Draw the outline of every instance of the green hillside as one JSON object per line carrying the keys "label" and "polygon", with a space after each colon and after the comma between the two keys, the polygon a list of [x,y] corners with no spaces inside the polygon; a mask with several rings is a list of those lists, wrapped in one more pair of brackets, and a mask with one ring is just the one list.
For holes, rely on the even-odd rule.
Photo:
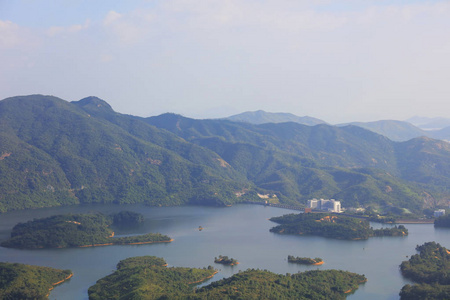
{"label": "green hillside", "polygon": [[357,290],[360,284],[366,282],[366,278],[362,275],[345,271],[335,270],[316,270],[292,274],[281,275],[266,271],[250,269],[236,274],[231,277],[215,282],[196,291],[194,299],[319,299],[346,299],[348,295]]}
{"label": "green hillside", "polygon": [[358,206],[371,206],[382,211],[400,212],[407,211],[419,212],[424,208],[447,203],[450,193],[450,148],[447,143],[427,138],[420,138],[400,143],[356,126],[337,127],[324,124],[310,126],[294,123],[264,124],[258,125],[221,120],[195,120],[172,114],[143,118],[117,113],[104,101],[95,97],[88,97],[71,103],[52,96],[32,95],[10,98],[0,101],[0,211],[85,203],[145,203],[151,205],[178,205],[182,204],[227,205],[248,200],[260,200],[256,192],[275,194],[281,202],[301,205],[311,198],[334,198],[342,201],[343,207]]}
{"label": "green hillside", "polygon": [[191,294],[194,286],[214,276],[218,272],[211,267],[202,269],[192,268],[172,267],[168,268],[166,262],[161,258],[150,256],[143,256],[141,257],[133,257],[120,261],[117,266],[117,271],[97,281],[97,283],[89,288],[88,292],[90,300],[112,299],[186,299],[187,295]]}
{"label": "green hillside", "polygon": [[[423,148],[411,148],[410,143],[422,144],[423,139],[418,139],[403,143],[395,142],[377,134],[356,126],[349,126],[341,128],[326,125],[308,126],[292,123],[254,125],[218,120],[194,120],[171,114],[165,114],[157,117],[148,118],[147,122],[161,128],[167,129],[189,141],[210,149],[217,153],[234,168],[244,174],[259,187],[278,192],[278,196],[285,202],[296,202],[304,203],[311,198],[334,198],[342,201],[344,207],[374,204],[378,207],[383,207],[389,211],[398,212],[403,208],[418,212],[426,205],[446,202],[448,198],[448,174],[442,175],[438,172],[428,172],[437,163],[445,165],[450,161],[450,150],[440,141],[426,139]],[[440,152],[430,153],[427,148],[438,148]]]}
{"label": "green hillside", "polygon": [[[192,202],[215,205],[237,201],[232,196],[234,191],[248,186],[247,182],[230,168],[225,167],[217,154],[187,142],[172,134],[157,129],[141,121],[115,113],[106,104],[103,113],[121,120],[115,123],[81,109],[80,104],[69,103],[58,98],[47,96],[34,95],[30,96],[9,98],[0,102],[0,211],[7,210],[93,202],[112,203],[131,203],[142,202],[154,205],[174,205]],[[97,99],[82,101],[86,107],[90,101],[94,104]]]}
{"label": "green hillside", "polygon": [[15,263],[8,263],[0,262],[0,298],[6,300],[22,299],[24,300],[28,299],[32,300],[43,299],[48,299],[49,291],[56,285],[61,283],[70,278],[72,274],[70,270],[60,270],[47,267],[34,266]]}

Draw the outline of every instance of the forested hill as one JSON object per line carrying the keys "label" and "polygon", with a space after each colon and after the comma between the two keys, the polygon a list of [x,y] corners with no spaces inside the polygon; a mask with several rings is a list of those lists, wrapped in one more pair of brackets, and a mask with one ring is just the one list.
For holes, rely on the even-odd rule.
{"label": "forested hill", "polygon": [[[314,126],[307,126],[291,122],[278,124],[271,123],[259,125],[244,124],[221,120],[195,120],[172,114],[166,114],[155,117],[147,118],[147,122],[158,127],[166,129],[188,140],[201,145],[212,145],[211,139],[219,142],[250,145],[270,150],[280,151],[312,160],[321,166],[351,168],[373,168],[385,170],[398,177],[408,177],[412,168],[426,168],[429,163],[423,159],[425,155],[430,161],[437,161],[441,164],[450,162],[450,145],[445,142],[423,137],[410,140],[406,142],[394,142],[383,136],[356,126],[335,127],[323,124]],[[435,177],[445,176],[450,178],[450,170],[444,167],[436,169],[437,173],[428,172],[430,176]]]}
{"label": "forested hill", "polygon": [[255,125],[221,120],[196,120],[170,114],[149,118],[143,118],[117,113],[104,101],[93,96],[71,103],[52,96],[33,95],[10,98],[0,101],[0,211],[37,207],[96,202],[132,203],[143,202],[153,205],[204,204],[209,205],[225,205],[251,199],[258,200],[256,192],[276,194],[281,202],[303,204],[311,197],[335,198],[342,201],[344,206],[372,205],[399,213],[404,207],[419,213],[425,202],[435,204],[448,198],[450,182],[450,149],[447,143],[430,139],[416,139],[402,143],[395,143],[382,136],[356,126],[338,127],[326,125],[309,126],[293,123]]}
{"label": "forested hill", "polygon": [[65,204],[100,202],[128,203],[143,202],[155,205],[174,205],[186,203],[202,203],[214,205],[222,205],[234,200],[234,191],[249,187],[245,178],[231,168],[225,166],[220,157],[212,151],[188,142],[166,131],[162,131],[135,118],[116,113],[104,102],[94,97],[73,103],[49,96],[34,95],[29,96],[8,98],[0,102],[0,211],[37,207],[44,207]]}
{"label": "forested hill", "polygon": [[71,278],[73,274],[70,270],[61,270],[48,267],[37,266],[13,263],[0,262],[0,299],[8,300],[13,299],[18,299],[27,300],[31,299],[40,300],[48,299],[49,291],[53,289],[56,285],[60,284]]}
{"label": "forested hill", "polygon": [[446,203],[449,192],[448,187],[450,183],[450,147],[448,143],[427,138],[418,138],[405,142],[394,142],[383,136],[356,126],[339,127],[322,124],[314,126],[308,126],[295,123],[267,124],[257,125],[230,122],[225,120],[195,120],[172,114],[165,114],[145,119],[151,124],[168,130],[189,141],[210,149],[217,153],[234,168],[244,174],[259,186],[271,190],[279,191],[289,199],[305,199],[313,197],[332,197],[343,200],[344,206],[366,205],[370,203],[395,208],[409,208],[417,211],[423,206],[425,198],[428,203]]}

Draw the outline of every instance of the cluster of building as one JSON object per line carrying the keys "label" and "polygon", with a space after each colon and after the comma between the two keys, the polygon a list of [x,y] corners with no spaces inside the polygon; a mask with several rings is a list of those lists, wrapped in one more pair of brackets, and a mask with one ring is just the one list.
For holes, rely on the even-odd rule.
{"label": "cluster of building", "polygon": [[308,199],[307,207],[311,209],[323,210],[325,211],[341,213],[341,205],[340,201],[337,201],[333,199],[320,199],[320,200],[313,198],[315,199],[309,200]]}
{"label": "cluster of building", "polygon": [[[310,212],[313,210],[321,210],[331,212],[339,213],[343,211],[341,207],[341,202],[334,199],[319,199],[313,198],[315,199],[308,200],[307,203],[307,208],[305,208],[305,212]],[[444,209],[438,209],[434,211],[434,217],[437,218],[446,214],[446,210]],[[348,211],[355,212],[364,212],[365,208],[348,208]]]}
{"label": "cluster of building", "polygon": [[434,213],[434,217],[437,217],[435,218],[442,216],[444,216],[446,211],[444,210],[446,209],[437,209],[439,210],[435,210]]}

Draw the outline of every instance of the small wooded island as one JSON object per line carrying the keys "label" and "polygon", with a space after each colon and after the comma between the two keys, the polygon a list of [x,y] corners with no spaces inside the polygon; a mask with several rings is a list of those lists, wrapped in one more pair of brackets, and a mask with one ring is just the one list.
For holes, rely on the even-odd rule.
{"label": "small wooded island", "polygon": [[239,263],[236,259],[232,258],[230,258],[227,256],[225,256],[219,255],[219,258],[215,257],[214,262],[217,263],[231,266],[239,264]]}
{"label": "small wooded island", "polygon": [[288,262],[293,263],[309,265],[321,265],[325,262],[320,258],[315,258],[313,259],[305,257],[295,257],[291,255],[288,255]]}
{"label": "small wooded island", "polygon": [[438,243],[432,242],[428,242],[420,246],[416,246],[416,250],[420,253],[412,255],[408,261],[404,261],[400,266],[401,271],[403,276],[418,283],[411,285],[408,284],[403,287],[400,294],[402,300],[441,299],[450,299],[450,251]]}
{"label": "small wooded island", "polygon": [[271,232],[282,234],[309,235],[316,235],[331,238],[353,240],[367,239],[374,236],[404,236],[408,235],[408,230],[402,225],[395,226],[390,228],[373,229],[367,220],[325,213],[302,213],[300,214],[290,214],[272,218],[269,220],[281,224],[270,229]]}
{"label": "small wooded island", "polygon": [[[142,235],[116,238],[113,231],[109,226],[128,224],[138,217],[139,220],[139,214],[129,212],[125,213],[122,212],[115,215],[109,216],[101,214],[76,214],[58,215],[17,224],[12,230],[11,234],[11,238],[1,243],[3,247],[28,249],[49,248],[84,247],[98,246],[117,245],[145,244],[149,243],[168,242],[172,241],[170,237],[157,233],[150,233]],[[114,222],[118,218],[120,222]]]}
{"label": "small wooded island", "polygon": [[367,281],[365,276],[345,271],[331,270],[320,271],[316,270],[294,274],[279,275],[268,271],[249,269],[234,275],[195,289],[195,285],[213,276],[217,271],[210,266],[202,269],[195,268],[165,267],[165,261],[160,258],[145,256],[147,257],[136,257],[123,260],[117,266],[117,271],[101,279],[88,290],[90,300],[111,299],[190,299],[194,300],[223,299],[320,299],[346,299],[347,295],[355,291],[359,285]]}
{"label": "small wooded island", "polygon": [[62,270],[46,267],[28,265],[16,263],[2,263],[0,265],[0,299],[47,299],[49,292],[55,286],[64,282],[72,277],[72,272],[69,270]]}

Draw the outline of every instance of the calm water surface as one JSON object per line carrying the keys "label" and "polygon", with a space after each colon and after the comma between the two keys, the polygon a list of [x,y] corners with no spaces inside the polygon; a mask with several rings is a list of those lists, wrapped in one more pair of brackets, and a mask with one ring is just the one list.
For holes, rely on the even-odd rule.
{"label": "calm water surface", "polygon": [[[83,206],[67,207],[20,211],[0,215],[0,240],[8,239],[12,226],[18,223],[55,214],[97,212],[109,213],[124,210],[140,212],[145,216],[145,224],[132,231],[116,231],[116,236],[157,232],[171,236],[175,240],[171,243],[160,244],[41,250],[19,250],[0,247],[0,262],[15,262],[73,270],[74,277],[51,292],[50,299],[88,299],[87,289],[99,279],[113,272],[117,263],[121,260],[132,256],[152,255],[164,258],[170,266],[195,267],[205,267],[212,265],[220,270],[216,276],[206,283],[228,277],[241,270],[252,268],[266,269],[280,274],[291,273],[313,269],[340,269],[363,274],[368,278],[368,282],[347,299],[399,299],[398,293],[403,285],[409,282],[400,275],[398,265],[414,253],[416,245],[429,241],[435,241],[450,249],[450,230],[436,229],[431,225],[408,225],[409,237],[388,237],[372,238],[366,241],[343,241],[310,236],[306,237],[273,234],[268,230],[275,225],[268,218],[293,212],[285,209],[250,205],[239,205],[223,208],[201,207],[165,207],[159,208],[136,205],[121,206],[113,205]],[[326,263],[321,266],[305,266],[287,263],[287,255],[307,257],[322,257]],[[241,263],[232,267],[214,264],[214,258],[220,254],[235,258]],[[198,230],[199,225],[203,227],[203,231]],[[381,227],[378,223],[372,227]]]}

